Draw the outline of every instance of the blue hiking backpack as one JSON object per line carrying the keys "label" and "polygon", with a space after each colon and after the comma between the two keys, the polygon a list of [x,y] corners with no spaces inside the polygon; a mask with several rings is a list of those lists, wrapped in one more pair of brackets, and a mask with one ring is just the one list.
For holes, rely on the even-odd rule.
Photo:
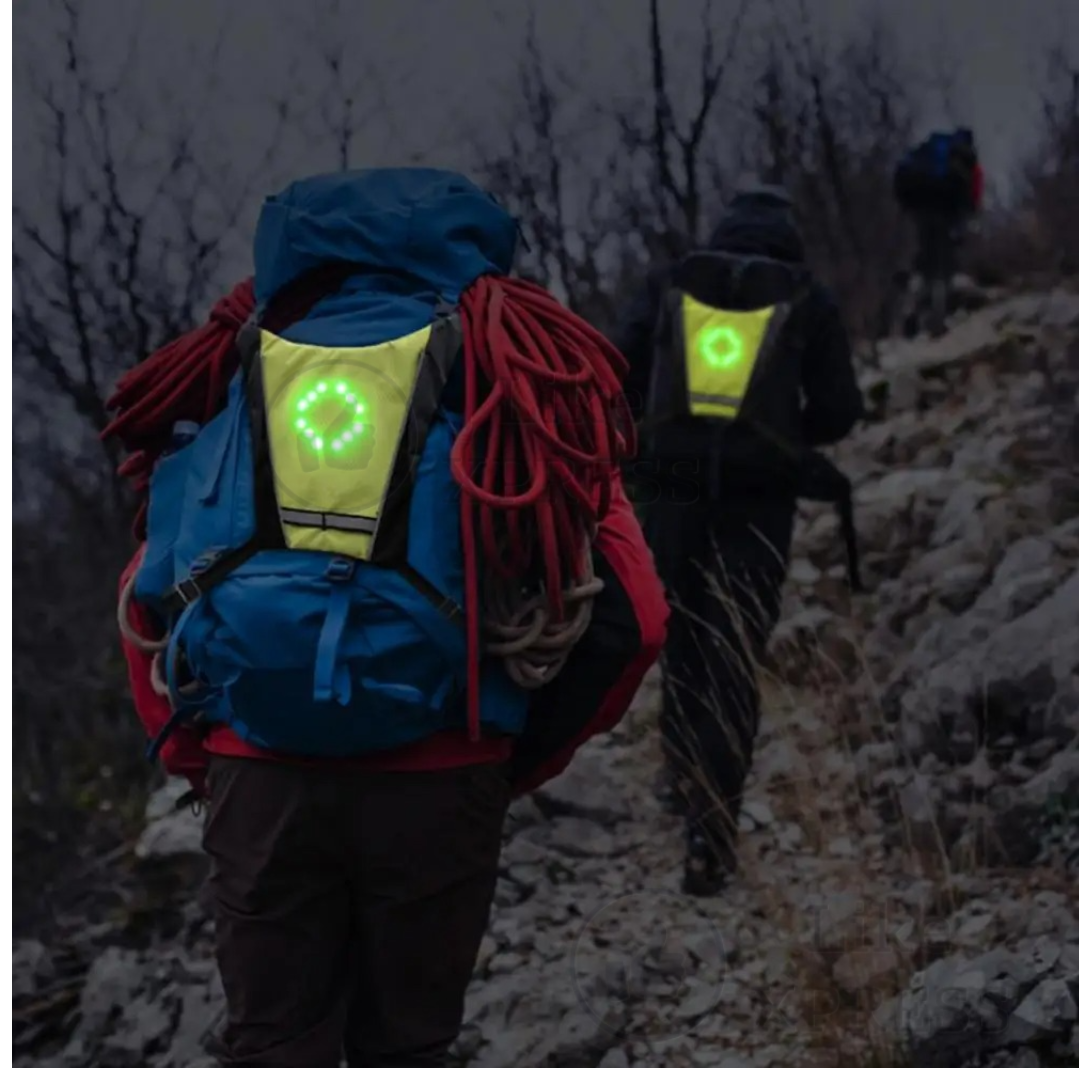
{"label": "blue hiking backpack", "polygon": [[952,132],[936,132],[906,153],[897,165],[893,179],[893,189],[898,202],[906,210],[940,209],[946,211],[963,209],[971,199],[973,171],[977,157],[970,134],[965,128]]}
{"label": "blue hiking backpack", "polygon": [[[252,745],[289,754],[336,758],[398,747],[465,724],[466,638],[461,610],[465,602],[459,490],[450,472],[450,454],[463,420],[458,365],[461,335],[453,304],[481,272],[508,273],[516,238],[516,223],[482,191],[455,173],[405,169],[338,174],[300,182],[266,202],[255,241],[256,316],[240,334],[241,368],[232,379],[224,409],[202,428],[177,424],[172,447],[157,463],[150,482],[146,548],[133,593],[161,616],[169,631],[162,669],[176,712],[150,754],[180,721],[225,723]],[[488,730],[515,735],[524,727],[529,698],[496,661],[484,661],[480,719]],[[274,321],[275,302],[329,266],[338,268],[302,317],[285,326]]]}

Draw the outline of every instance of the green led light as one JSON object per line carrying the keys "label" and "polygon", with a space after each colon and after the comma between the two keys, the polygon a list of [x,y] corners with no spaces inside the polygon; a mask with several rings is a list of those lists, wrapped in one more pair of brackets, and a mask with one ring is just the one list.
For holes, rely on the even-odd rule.
{"label": "green led light", "polygon": [[[295,428],[309,441],[316,451],[328,446],[335,454],[347,449],[364,430],[364,424],[355,419],[365,413],[366,406],[350,383],[344,379],[333,382],[320,381],[311,389],[303,391],[295,404],[297,415],[294,421]],[[341,414],[342,405],[351,406],[351,410]]]}
{"label": "green led light", "polygon": [[745,346],[741,334],[731,326],[706,326],[697,338],[697,349],[705,363],[710,367],[733,367],[741,361]]}

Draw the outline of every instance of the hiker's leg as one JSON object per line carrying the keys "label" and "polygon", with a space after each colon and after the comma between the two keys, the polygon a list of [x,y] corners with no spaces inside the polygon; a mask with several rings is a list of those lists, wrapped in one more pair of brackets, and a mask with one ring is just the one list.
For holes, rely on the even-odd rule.
{"label": "hiker's leg", "polygon": [[318,772],[266,762],[236,758],[214,758],[210,773],[210,806],[203,846],[212,859],[211,893],[215,909],[217,955],[227,1002],[227,1024],[214,1050],[223,1066],[339,1066],[348,991],[347,968],[351,911],[347,883],[317,813]]}
{"label": "hiker's leg", "polygon": [[919,210],[914,215],[916,238],[916,251],[913,274],[908,286],[903,321],[903,332],[906,337],[913,337],[919,331],[932,271],[934,233],[932,215],[927,210]]}
{"label": "hiker's leg", "polygon": [[507,770],[501,763],[430,772],[373,774],[363,777],[363,792],[352,821],[354,852],[354,918],[358,939],[358,963],[345,1040],[346,1058],[351,1066],[441,1066],[460,1027],[465,993],[487,922],[496,881],[502,828],[509,797]]}
{"label": "hiker's leg", "polygon": [[696,793],[704,780],[701,763],[709,756],[700,741],[707,738],[714,706],[708,674],[710,639],[699,623],[705,615],[702,589],[698,587],[673,600],[667,643],[661,666],[662,682],[662,706],[660,728],[666,771],[663,783],[671,786],[670,794],[673,807],[685,813],[698,799]]}
{"label": "hiker's leg", "polygon": [[705,582],[702,567],[707,567],[712,557],[708,533],[708,511],[704,502],[687,505],[665,504],[658,508],[647,538],[652,545],[658,572],[668,591],[671,611],[661,665],[663,705],[660,718],[660,730],[667,767],[676,788],[676,802],[684,805],[688,791],[697,784],[701,754],[697,733],[706,727],[711,710],[707,679],[709,639],[703,627]]}
{"label": "hiker's leg", "polygon": [[765,658],[767,642],[780,613],[793,521],[793,507],[787,502],[758,500],[748,503],[728,502],[717,512],[715,534],[721,595],[713,600],[709,619],[715,635],[711,676],[718,700],[708,770],[714,786],[713,804],[706,816],[707,829],[729,864],[734,865],[740,808],[760,720],[759,666]]}
{"label": "hiker's leg", "polygon": [[931,251],[931,261],[932,271],[928,279],[925,323],[925,327],[932,336],[940,336],[946,328],[947,303],[950,275],[948,269],[948,253],[950,242],[947,220],[943,216],[938,216],[933,234],[933,243]]}

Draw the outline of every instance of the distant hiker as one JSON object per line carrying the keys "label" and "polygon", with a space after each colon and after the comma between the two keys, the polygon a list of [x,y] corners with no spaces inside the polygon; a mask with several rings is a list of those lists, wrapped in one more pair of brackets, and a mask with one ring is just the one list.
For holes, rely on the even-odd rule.
{"label": "distant hiker", "polygon": [[[739,810],[759,719],[760,700],[755,669],[779,614],[797,496],[836,500],[849,522],[850,485],[828,460],[810,448],[843,439],[863,412],[848,340],[836,304],[804,265],[803,244],[784,189],[759,185],[739,192],[704,250],[690,254],[672,270],[655,274],[615,340],[631,365],[626,390],[642,418],[640,458],[630,474],[648,503],[646,531],[673,606],[664,664],[663,738],[678,804],[687,816],[686,891],[714,895],[735,869]],[[853,527],[846,528],[853,556]]]}
{"label": "distant hiker", "polygon": [[165,766],[210,799],[204,845],[212,860],[218,959],[229,1009],[216,1054],[232,1066],[337,1066],[398,1066],[442,1064],[460,1026],[465,993],[493,897],[504,816],[511,796],[558,773],[584,739],[617,723],[662,644],[667,610],[653,563],[618,475],[618,460],[633,449],[633,429],[620,384],[625,364],[610,344],[538,287],[510,278],[517,224],[484,192],[456,173],[392,169],[327,175],[295,183],[263,206],[254,244],[255,275],[218,303],[205,326],[163,348],[124,377],[112,403],[119,414],[110,429],[132,453],[123,469],[147,499],[135,523],[140,545],[121,582],[120,619],[136,708]]}
{"label": "distant hiker", "polygon": [[902,332],[912,337],[918,330],[923,312],[927,312],[927,326],[934,335],[943,332],[951,297],[951,283],[957,269],[957,253],[967,222],[982,206],[984,179],[972,132],[965,127],[951,132],[937,132],[907,152],[896,167],[893,185],[895,196],[900,205],[915,221],[917,250],[913,277],[909,283]]}

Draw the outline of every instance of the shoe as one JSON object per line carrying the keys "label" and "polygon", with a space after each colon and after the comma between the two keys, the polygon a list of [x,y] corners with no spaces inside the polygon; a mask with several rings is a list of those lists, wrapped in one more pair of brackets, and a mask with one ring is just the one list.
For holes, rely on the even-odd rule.
{"label": "shoe", "polygon": [[662,810],[673,815],[684,815],[686,811],[686,800],[679,787],[679,780],[674,771],[668,766],[663,766],[657,774],[653,790],[654,795]]}
{"label": "shoe", "polygon": [[732,875],[731,868],[718,856],[713,841],[699,828],[690,825],[687,831],[687,846],[682,889],[684,894],[700,898],[714,897],[723,891]]}

